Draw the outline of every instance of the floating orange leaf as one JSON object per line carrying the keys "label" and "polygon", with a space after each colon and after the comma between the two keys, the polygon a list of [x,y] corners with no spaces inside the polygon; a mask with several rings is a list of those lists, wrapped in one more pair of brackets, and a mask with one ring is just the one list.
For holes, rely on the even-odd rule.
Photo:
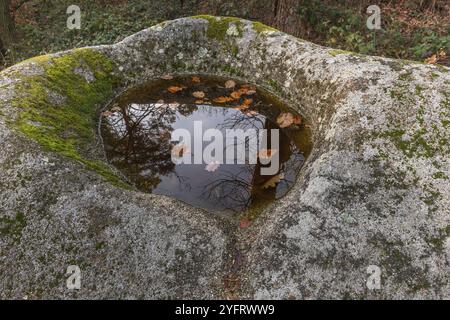
{"label": "floating orange leaf", "polygon": [[249,105],[243,104],[240,105],[233,108],[233,109],[237,110],[241,110],[248,109],[249,107]]}
{"label": "floating orange leaf", "polygon": [[200,78],[198,76],[194,76],[191,78],[192,82],[196,82],[197,83],[201,82]]}
{"label": "floating orange leaf", "polygon": [[181,157],[185,154],[188,153],[189,150],[186,144],[180,143],[182,144],[178,144],[172,147],[171,154],[175,157]]}
{"label": "floating orange leaf", "polygon": [[293,119],[293,123],[297,125],[300,125],[302,122],[302,118],[300,116],[296,115],[295,115]]}
{"label": "floating orange leaf", "polygon": [[229,88],[234,88],[236,85],[235,81],[231,80],[229,80],[225,82],[225,88],[231,89]]}
{"label": "floating orange leaf", "polygon": [[115,105],[115,106],[111,108],[111,112],[120,112],[122,110],[119,106]]}
{"label": "floating orange leaf", "polygon": [[202,91],[196,91],[191,94],[196,98],[197,98],[201,99],[205,97],[205,93]]}
{"label": "floating orange leaf", "polygon": [[277,124],[281,127],[279,128],[284,128],[288,127],[294,123],[294,117],[291,113],[287,112],[289,113],[281,113],[277,118]]}
{"label": "floating orange leaf", "polygon": [[265,159],[269,159],[275,155],[278,151],[277,149],[261,149],[258,154],[260,158]]}
{"label": "floating orange leaf", "polygon": [[271,188],[275,188],[278,183],[283,179],[284,179],[284,174],[282,173],[279,174],[274,176],[265,182],[262,187],[264,189]]}
{"label": "floating orange leaf", "polygon": [[253,103],[253,99],[245,99],[243,103],[243,104],[248,106],[252,104]]}
{"label": "floating orange leaf", "polygon": [[233,99],[238,100],[236,99],[240,99],[241,95],[242,94],[238,91],[235,91],[230,94],[230,95]]}
{"label": "floating orange leaf", "polygon": [[173,102],[168,104],[166,104],[170,107],[168,108],[174,109],[178,108],[180,105],[181,104],[177,102]]}
{"label": "floating orange leaf", "polygon": [[225,103],[233,100],[234,99],[230,97],[220,96],[222,97],[218,97],[213,100],[214,102],[219,103]]}
{"label": "floating orange leaf", "polygon": [[242,111],[245,115],[250,116],[258,115],[258,112],[254,110],[249,110],[245,109]]}
{"label": "floating orange leaf", "polygon": [[103,112],[102,113],[103,118],[104,117],[108,117],[112,115],[114,113],[108,110]]}
{"label": "floating orange leaf", "polygon": [[197,100],[196,99],[195,104],[204,104],[204,101],[202,100]]}
{"label": "floating orange leaf", "polygon": [[175,86],[171,86],[166,89],[171,93],[176,93],[184,89],[181,87]]}

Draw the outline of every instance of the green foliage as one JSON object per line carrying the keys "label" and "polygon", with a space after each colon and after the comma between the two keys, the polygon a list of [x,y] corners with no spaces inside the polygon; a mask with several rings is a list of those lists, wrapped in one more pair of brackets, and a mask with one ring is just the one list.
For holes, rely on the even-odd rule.
{"label": "green foliage", "polygon": [[418,44],[414,46],[410,49],[412,54],[415,59],[422,59],[430,53],[434,53],[443,48],[446,52],[450,52],[450,34],[450,27],[446,35],[440,36],[436,32],[428,30],[421,34],[415,34],[414,42]]}
{"label": "green foliage", "polygon": [[69,30],[66,26],[67,15],[64,10],[74,1],[66,0],[57,0],[46,4],[41,4],[40,10],[45,13],[45,17],[37,16],[37,24],[17,24],[18,34],[23,36],[22,40],[16,46],[18,51],[23,58],[65,50],[77,47],[82,47],[91,45],[110,44],[121,40],[130,35],[164,20],[164,16],[157,17],[160,12],[142,1],[131,1],[120,3],[107,3],[103,4],[91,1],[77,1],[81,9],[81,20],[82,28],[78,30]]}
{"label": "green foliage", "polygon": [[[273,20],[273,5],[270,1],[250,0],[243,5],[241,1],[234,0],[223,2],[206,0],[202,1],[156,0],[149,1],[129,0],[94,1],[80,0],[75,3],[80,6],[82,11],[82,30],[69,30],[66,26],[67,15],[64,10],[74,2],[70,0],[57,0],[51,1],[31,0],[20,10],[28,13],[17,26],[17,41],[4,62],[6,66],[29,57],[84,46],[114,43],[134,33],[165,20],[186,16],[207,13],[212,14],[229,15],[261,21],[266,23]],[[299,2],[296,13],[291,17],[285,17],[294,25],[298,26],[295,35],[310,41],[338,49],[351,51],[359,53],[422,61],[442,48],[450,57],[450,27],[447,21],[427,11],[430,2],[419,0],[406,1],[396,5],[379,2],[382,9],[382,30],[375,32],[367,29],[366,24],[367,14],[365,10],[370,1],[331,1],[311,0]],[[216,23],[211,16],[202,15],[212,23],[207,33],[221,41],[225,36],[225,24]],[[256,21],[252,27],[259,32],[274,29]],[[448,8],[444,0],[439,0],[439,7]],[[405,17],[405,12],[414,18],[414,24]]]}
{"label": "green foliage", "polygon": [[[382,16],[382,30],[374,32],[366,28],[366,22],[367,14],[361,8],[365,10],[365,6],[360,7],[353,5],[344,5],[338,2],[313,0],[302,3],[299,8],[298,14],[308,34],[312,41],[336,48],[360,53],[385,56],[404,59],[422,60],[441,49],[450,54],[450,26],[422,27],[416,27],[410,30],[406,22],[397,18],[395,13],[384,12]],[[422,1],[411,1],[409,9],[413,12],[423,13]],[[426,25],[427,16],[417,14],[418,21]]]}

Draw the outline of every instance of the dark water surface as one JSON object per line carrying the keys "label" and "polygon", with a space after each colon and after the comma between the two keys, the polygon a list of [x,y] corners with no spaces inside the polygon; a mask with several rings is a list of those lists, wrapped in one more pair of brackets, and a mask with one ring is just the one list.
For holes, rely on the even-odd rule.
{"label": "dark water surface", "polygon": [[[124,174],[140,190],[144,192],[167,195],[215,213],[251,211],[256,208],[260,208],[285,195],[292,186],[305,159],[311,150],[310,131],[300,116],[265,91],[248,84],[217,77],[191,76],[173,78],[168,77],[128,91],[116,100],[102,115],[101,131],[108,160]],[[280,164],[277,173],[273,175],[261,175],[261,160],[256,163],[230,164],[175,164],[172,160],[172,155],[194,157],[196,148],[194,138],[194,121],[201,121],[203,131],[214,128],[220,130],[225,137],[227,129],[279,129],[279,145],[277,149],[269,150],[269,155],[278,155]],[[176,141],[171,141],[171,132],[180,128],[188,130],[192,135],[192,146]],[[237,138],[235,144],[244,144],[247,151],[249,147],[249,140]],[[203,140],[203,149],[212,142]],[[256,154],[264,158],[264,152]],[[273,145],[269,140],[268,150]]]}

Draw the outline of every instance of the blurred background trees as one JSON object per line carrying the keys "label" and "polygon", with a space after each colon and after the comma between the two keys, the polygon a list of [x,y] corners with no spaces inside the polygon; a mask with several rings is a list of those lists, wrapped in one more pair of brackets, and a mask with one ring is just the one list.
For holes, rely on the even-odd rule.
{"label": "blurred background trees", "polygon": [[[190,15],[205,14],[235,16],[259,21],[301,38],[323,45],[361,53],[450,65],[450,1],[444,0],[246,0],[154,0],[0,0],[0,68],[33,56],[87,45],[112,43],[161,21]],[[373,40],[373,31],[366,29],[367,6],[373,4],[380,5],[382,17],[382,30],[377,32],[375,46]],[[73,4],[80,5],[82,12],[82,30],[67,30],[66,25],[66,8]]]}
{"label": "blurred background trees", "polygon": [[6,55],[7,50],[10,45],[12,41],[12,36],[14,28],[14,21],[11,15],[11,0],[0,0],[0,52],[3,56]]}

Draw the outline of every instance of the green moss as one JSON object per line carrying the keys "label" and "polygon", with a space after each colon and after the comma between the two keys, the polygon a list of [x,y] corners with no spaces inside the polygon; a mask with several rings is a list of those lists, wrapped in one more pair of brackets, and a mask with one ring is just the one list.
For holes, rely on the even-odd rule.
{"label": "green moss", "polygon": [[240,70],[230,65],[218,65],[217,68],[217,70],[219,70],[228,74],[232,76],[237,76],[242,77],[245,75]]}
{"label": "green moss", "polygon": [[422,93],[424,89],[422,86],[418,85],[416,85],[415,90],[416,95],[417,95],[423,98]]}
{"label": "green moss", "polygon": [[232,17],[216,17],[208,15],[199,15],[191,18],[198,19],[204,19],[208,21],[208,26],[206,34],[209,38],[212,38],[222,42],[224,41],[227,35],[226,33],[229,28],[231,24],[235,24],[238,31],[238,36],[241,37],[242,35],[242,23],[240,18]]}
{"label": "green moss", "polygon": [[105,247],[105,242],[103,241],[99,242],[98,241],[95,245],[96,250],[100,250]]}
{"label": "green moss", "polygon": [[277,93],[282,93],[282,89],[280,85],[274,80],[269,80],[268,83],[271,88]]}
{"label": "green moss", "polygon": [[[111,171],[107,165],[97,160],[88,159],[89,147],[95,143],[95,132],[98,116],[98,106],[106,101],[111,95],[114,88],[118,83],[118,78],[112,75],[114,63],[102,54],[93,49],[76,49],[71,53],[57,57],[44,56],[27,60],[38,63],[44,70],[44,75],[30,76],[25,79],[17,90],[19,96],[13,102],[13,106],[19,110],[19,116],[12,125],[30,138],[36,141],[46,149],[63,155],[79,161],[97,172],[110,182],[122,187],[126,185]],[[77,69],[91,72],[94,78],[90,83],[83,76],[73,71]],[[60,105],[52,100],[50,93],[54,94],[65,99]]]}
{"label": "green moss", "polygon": [[403,140],[402,137],[406,132],[403,130],[392,130],[384,132],[381,136],[389,138],[399,150],[401,150],[408,158],[415,157],[424,157],[429,158],[433,156],[437,150],[430,144],[424,136],[426,133],[426,129],[420,129],[414,133],[410,140]]}
{"label": "green moss", "polygon": [[356,53],[349,51],[337,49],[334,49],[327,52],[334,57],[341,54],[345,54],[356,55]]}
{"label": "green moss", "polygon": [[438,78],[439,76],[440,75],[434,72],[431,72],[430,75],[432,78]]}
{"label": "green moss", "polygon": [[23,213],[22,212],[18,212],[14,218],[2,217],[0,217],[0,235],[12,237],[15,242],[21,241],[20,240],[21,234],[23,229],[26,225],[25,217]]}
{"label": "green moss", "polygon": [[254,21],[256,22],[252,22],[252,26],[255,31],[259,33],[271,31],[278,31],[277,29],[273,28],[262,23],[258,22]]}
{"label": "green moss", "polygon": [[399,63],[403,66],[406,66],[411,64],[420,65],[425,65],[426,63],[422,61],[411,60],[407,59],[397,59],[398,63]]}
{"label": "green moss", "polygon": [[437,64],[433,66],[437,67],[439,70],[440,71],[446,73],[448,73],[450,70],[450,68],[446,67],[442,65]]}
{"label": "green moss", "polygon": [[[431,128],[425,129],[425,115],[427,108],[427,102],[423,93],[425,88],[417,84],[412,91],[409,85],[412,79],[412,73],[409,69],[399,75],[397,86],[390,91],[390,97],[398,102],[399,108],[404,109],[411,108],[411,106],[418,105],[416,116],[417,123],[420,125],[420,129],[416,130],[412,135],[411,139],[407,141],[402,141],[402,136],[406,131],[394,129],[381,134],[382,137],[389,137],[396,147],[402,151],[407,157],[425,157],[429,158],[434,156],[438,152],[445,154],[449,154],[448,141],[447,137],[443,134],[441,129],[435,124],[431,124]],[[445,111],[440,116],[445,118],[439,120],[445,128],[446,125]],[[443,105],[445,108],[445,99]]]}
{"label": "green moss", "polygon": [[412,79],[412,71],[410,70],[406,70],[406,71],[401,73],[398,78],[399,80],[404,81],[411,81]]}
{"label": "green moss", "polygon": [[429,245],[433,247],[436,251],[441,252],[443,252],[445,247],[444,247],[446,239],[450,234],[450,226],[447,226],[447,227],[438,231],[438,236],[434,237],[427,238],[426,241]]}

